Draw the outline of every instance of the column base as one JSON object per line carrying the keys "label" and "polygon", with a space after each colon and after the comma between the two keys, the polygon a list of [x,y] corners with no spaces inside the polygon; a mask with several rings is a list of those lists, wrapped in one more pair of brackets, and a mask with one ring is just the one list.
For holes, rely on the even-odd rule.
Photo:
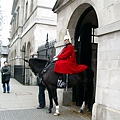
{"label": "column base", "polygon": [[100,104],[94,103],[92,113],[92,120],[119,120],[120,118],[120,111],[107,107]]}

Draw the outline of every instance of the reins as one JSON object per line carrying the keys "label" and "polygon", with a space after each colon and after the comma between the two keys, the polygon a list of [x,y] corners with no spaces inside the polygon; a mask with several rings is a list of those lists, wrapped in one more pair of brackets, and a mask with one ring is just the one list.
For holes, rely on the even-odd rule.
{"label": "reins", "polygon": [[39,77],[42,77],[47,70],[51,65],[51,61],[50,64],[48,61],[45,65],[45,66],[39,75]]}

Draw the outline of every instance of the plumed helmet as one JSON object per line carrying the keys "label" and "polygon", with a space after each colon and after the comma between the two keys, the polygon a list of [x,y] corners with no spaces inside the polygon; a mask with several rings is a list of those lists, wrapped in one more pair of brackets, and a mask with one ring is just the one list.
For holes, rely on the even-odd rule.
{"label": "plumed helmet", "polygon": [[64,38],[64,40],[69,39],[68,35],[65,35]]}

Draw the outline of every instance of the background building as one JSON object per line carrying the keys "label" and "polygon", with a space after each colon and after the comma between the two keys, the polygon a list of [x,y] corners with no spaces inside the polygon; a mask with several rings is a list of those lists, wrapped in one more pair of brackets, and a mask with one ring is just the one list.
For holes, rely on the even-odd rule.
{"label": "background building", "polygon": [[9,54],[8,58],[9,62],[11,65],[12,76],[16,78],[19,81],[24,84],[28,84],[28,82],[33,85],[36,84],[36,80],[35,77],[28,67],[28,64],[24,62],[22,58],[30,59],[29,58],[34,55],[32,54],[37,54],[38,47],[41,45],[45,44],[46,40],[46,36],[48,32],[49,37],[49,41],[57,39],[56,38],[56,15],[52,10],[54,3],[55,5],[55,0],[51,0],[49,3],[49,0],[26,0],[20,1],[22,0],[13,0],[12,12],[11,27],[11,31],[9,49]]}
{"label": "background building", "polygon": [[1,46],[0,56],[1,58],[1,67],[5,66],[4,65],[4,61],[7,61],[8,59],[8,50],[9,52],[8,46]]}
{"label": "background building", "polygon": [[[6,61],[8,57],[8,43],[7,45],[8,41],[9,34],[5,31],[9,29],[6,28],[8,28],[7,23],[6,25],[8,18],[7,20],[8,15],[7,17],[6,13],[2,7],[2,3],[1,0],[0,1],[0,67],[4,66],[4,61]],[[6,37],[7,38],[4,37],[5,35]]]}
{"label": "background building", "polygon": [[[93,106],[92,116],[92,120],[120,120],[120,86],[119,82],[120,66],[120,39],[119,41],[120,33],[120,17],[119,12],[120,4],[120,0],[74,0],[57,0],[56,2],[51,0],[50,2],[47,0],[41,1],[43,0],[26,0],[22,1],[18,0],[14,0],[13,4],[12,13],[13,16],[11,22],[11,29],[10,50],[8,59],[11,65],[13,76],[19,80],[23,80],[22,83],[27,83],[28,77],[32,84],[35,84],[35,80],[33,80],[33,74],[27,69],[22,69],[27,66],[21,58],[29,58],[31,55],[36,54],[39,45],[45,44],[46,40],[46,35],[48,32],[50,40],[56,40],[56,16],[51,10],[57,13],[57,39],[55,44],[56,50],[57,55],[63,47],[63,38],[66,33],[66,29],[69,29],[70,35],[72,39],[72,43],[77,51],[76,55],[77,59],[77,62],[81,64],[85,64],[89,66],[93,69],[95,73],[94,84],[95,102]],[[72,90],[72,101],[76,102],[76,105],[81,105],[81,92],[80,85]],[[62,96],[63,96],[64,90],[61,90],[59,96]],[[28,76],[26,78],[24,73]],[[63,97],[60,99],[64,99]]]}

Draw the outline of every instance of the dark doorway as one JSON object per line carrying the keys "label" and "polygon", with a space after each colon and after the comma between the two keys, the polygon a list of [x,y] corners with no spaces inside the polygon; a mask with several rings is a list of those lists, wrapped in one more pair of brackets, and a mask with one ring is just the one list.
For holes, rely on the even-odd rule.
{"label": "dark doorway", "polygon": [[[80,17],[76,26],[75,31],[75,37],[74,35],[75,43],[75,49],[77,52],[76,51],[76,56],[77,60],[76,58],[78,64],[84,64],[92,68],[93,70],[92,66],[93,68],[93,60],[94,59],[95,59],[96,64],[94,64],[94,70],[95,74],[97,70],[97,44],[94,43],[94,29],[98,27],[98,24],[96,14],[93,8],[94,7],[90,7],[86,9]],[[77,106],[78,106],[82,105],[83,97],[83,85],[79,84],[77,86],[73,88],[73,94],[72,99],[74,103],[75,101]],[[95,77],[94,83],[96,83],[96,79]],[[93,103],[94,101],[95,96],[93,99]],[[94,88],[94,92],[95,94],[95,90]],[[93,54],[94,56],[94,58],[93,59]],[[94,47],[95,45],[96,47]]]}
{"label": "dark doorway", "polygon": [[76,46],[77,53],[76,51],[77,61],[78,63],[87,65],[87,66],[91,67],[91,35],[92,25],[89,23],[88,23],[84,25],[81,32],[79,39],[79,41],[77,41],[77,48]]}
{"label": "dark doorway", "polygon": [[[90,67],[91,67],[91,49],[92,51],[91,46],[91,37],[92,25],[89,23],[88,23],[84,25],[81,32],[79,40],[77,43],[76,51],[77,49],[76,55],[77,59],[77,63],[82,64],[84,64]],[[82,97],[83,99],[83,85],[80,84],[76,86],[75,89],[76,93],[75,93],[77,97],[76,100],[76,105],[81,105],[83,100]]]}

